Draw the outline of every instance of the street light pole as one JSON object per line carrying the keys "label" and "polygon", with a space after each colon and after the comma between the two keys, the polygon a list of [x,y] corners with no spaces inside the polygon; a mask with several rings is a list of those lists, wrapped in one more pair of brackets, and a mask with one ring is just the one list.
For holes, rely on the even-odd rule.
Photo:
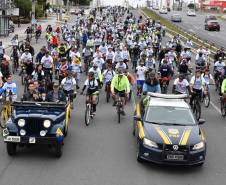
{"label": "street light pole", "polygon": [[35,8],[36,0],[32,0],[32,7],[31,20],[31,25],[34,24],[35,24]]}

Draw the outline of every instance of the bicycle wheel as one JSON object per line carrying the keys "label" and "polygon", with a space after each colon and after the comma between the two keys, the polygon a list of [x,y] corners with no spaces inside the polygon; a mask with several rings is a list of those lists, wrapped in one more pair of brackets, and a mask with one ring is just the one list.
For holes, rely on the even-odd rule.
{"label": "bicycle wheel", "polygon": [[226,115],[226,106],[224,100],[221,100],[221,113],[222,117],[225,117]]}
{"label": "bicycle wheel", "polygon": [[207,95],[204,96],[204,103],[205,107],[207,107],[208,109],[210,102],[210,95],[208,91]]}
{"label": "bicycle wheel", "polygon": [[120,123],[121,113],[120,106],[120,102],[117,102],[117,109],[116,107],[117,111],[118,123]]}
{"label": "bicycle wheel", "polygon": [[8,119],[8,115],[6,109],[4,108],[2,108],[0,112],[0,127],[4,129],[6,127],[6,123]]}
{"label": "bicycle wheel", "polygon": [[110,100],[110,92],[107,86],[106,93],[106,102],[108,103]]}
{"label": "bicycle wheel", "polygon": [[195,115],[197,120],[199,120],[201,116],[201,106],[199,102],[197,100],[195,107]]}
{"label": "bicycle wheel", "polygon": [[86,105],[85,116],[85,122],[86,126],[88,126],[90,122],[90,117],[91,105],[89,104]]}
{"label": "bicycle wheel", "polygon": [[24,84],[24,74],[21,74],[21,82],[23,86]]}

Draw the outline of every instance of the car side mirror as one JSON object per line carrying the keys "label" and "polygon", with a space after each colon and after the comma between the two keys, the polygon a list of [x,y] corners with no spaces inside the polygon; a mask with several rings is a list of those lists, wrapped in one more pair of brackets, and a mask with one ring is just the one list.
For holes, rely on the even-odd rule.
{"label": "car side mirror", "polygon": [[205,120],[203,119],[199,119],[198,124],[201,125],[205,123]]}
{"label": "car side mirror", "polygon": [[138,116],[134,116],[134,120],[137,121],[142,121],[142,119],[140,115],[136,115]]}

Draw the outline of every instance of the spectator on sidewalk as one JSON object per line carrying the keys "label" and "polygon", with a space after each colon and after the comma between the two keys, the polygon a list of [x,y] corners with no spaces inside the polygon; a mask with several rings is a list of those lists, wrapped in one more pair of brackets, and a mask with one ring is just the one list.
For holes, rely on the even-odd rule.
{"label": "spectator on sidewalk", "polygon": [[0,43],[0,62],[3,58],[5,53],[5,49],[3,44],[1,40]]}

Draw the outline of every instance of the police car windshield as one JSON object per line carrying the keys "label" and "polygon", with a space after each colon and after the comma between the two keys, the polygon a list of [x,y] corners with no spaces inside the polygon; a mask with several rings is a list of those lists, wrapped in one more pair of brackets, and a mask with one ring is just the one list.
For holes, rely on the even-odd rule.
{"label": "police car windshield", "polygon": [[160,106],[149,106],[146,113],[145,120],[146,122],[162,124],[167,125],[196,125],[196,122],[192,113],[190,109],[182,107],[161,106]]}

